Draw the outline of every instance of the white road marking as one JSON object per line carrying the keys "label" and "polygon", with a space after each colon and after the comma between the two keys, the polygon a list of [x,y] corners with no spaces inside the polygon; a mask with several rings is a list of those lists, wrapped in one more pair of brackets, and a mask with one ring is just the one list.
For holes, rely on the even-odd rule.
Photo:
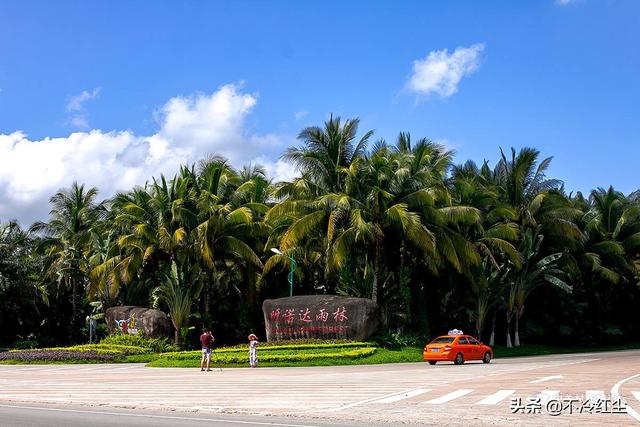
{"label": "white road marking", "polygon": [[603,391],[599,390],[588,390],[585,392],[585,396],[586,400],[594,403],[600,401],[598,400],[602,401],[606,399],[605,393]]}
{"label": "white road marking", "polygon": [[[398,392],[394,393],[391,393],[387,395],[383,396],[379,396],[359,401],[349,404],[337,407],[331,408],[328,410],[331,412],[335,411],[339,411],[364,404],[394,396],[398,395]],[[399,393],[406,393],[411,392],[415,390],[420,389],[420,386],[415,388],[411,389]]]}
{"label": "white road marking", "polygon": [[285,427],[318,427],[313,425],[301,424],[290,424],[266,422],[258,422],[227,419],[211,418],[184,417],[141,414],[124,413],[100,411],[80,410],[49,408],[43,408],[26,406],[12,405],[0,405],[0,407],[5,408],[23,409],[44,411],[57,412],[82,413],[87,414],[106,415],[130,417],[162,419],[177,420],[202,421],[227,424],[236,424],[259,425]]}
{"label": "white road marking", "polygon": [[541,403],[544,405],[545,404],[549,401],[556,398],[559,394],[559,390],[546,390],[539,393],[535,398],[539,398]]}
{"label": "white road marking", "polygon": [[[635,375],[634,375],[621,380],[612,387],[610,393],[612,399],[621,398],[620,391],[620,387],[626,382],[630,380],[635,378],[640,377],[640,373]],[[633,409],[630,405],[623,401],[623,403],[626,408],[627,413],[632,417],[638,421],[640,421],[640,413]],[[633,395],[637,398],[635,394]]]}
{"label": "white road marking", "polygon": [[446,403],[452,400],[459,398],[468,394],[474,390],[468,389],[461,389],[447,394],[438,398],[427,401],[427,403],[432,404],[439,404]]}
{"label": "white road marking", "polygon": [[549,376],[541,378],[536,380],[530,381],[530,383],[539,383],[548,381],[556,379],[561,379],[564,377],[561,375],[556,375],[552,376]]}
{"label": "white road marking", "polygon": [[425,393],[431,391],[431,389],[418,389],[411,391],[402,393],[398,395],[385,398],[372,402],[375,403],[392,403],[417,396]]}
{"label": "white road marking", "polygon": [[500,402],[515,393],[515,390],[500,390],[496,392],[475,403],[481,405],[494,405]]}
{"label": "white road marking", "polygon": [[637,399],[636,400],[640,401],[640,392],[638,391],[634,391],[632,392],[633,396]]}

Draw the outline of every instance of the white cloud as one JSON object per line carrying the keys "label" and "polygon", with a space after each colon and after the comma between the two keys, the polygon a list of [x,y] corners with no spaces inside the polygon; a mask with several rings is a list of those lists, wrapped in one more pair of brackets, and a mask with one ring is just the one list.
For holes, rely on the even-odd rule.
{"label": "white cloud", "polygon": [[425,94],[436,93],[443,97],[447,97],[457,92],[459,84],[462,78],[471,74],[478,69],[482,53],[484,49],[484,44],[475,44],[469,47],[458,47],[450,54],[447,49],[430,52],[424,59],[415,60],[413,64],[413,73],[406,85],[408,89],[419,94]]}
{"label": "white cloud", "polygon": [[270,152],[280,152],[289,141],[272,134],[258,135],[247,132],[245,120],[258,101],[255,95],[243,93],[234,85],[224,85],[213,93],[171,98],[157,113],[158,131],[150,136],[137,135],[129,131],[111,131],[93,130],[86,132],[75,132],[65,137],[31,140],[21,131],[0,135],[0,222],[16,217],[25,225],[36,219],[45,219],[49,209],[48,200],[58,189],[68,186],[75,180],[100,189],[100,197],[105,198],[120,190],[127,190],[137,184],[143,184],[152,177],[160,174],[173,175],[181,164],[194,162],[209,153],[226,156],[236,167],[249,162],[260,163],[276,178],[289,178],[294,171],[281,161],[270,160]]}
{"label": "white cloud", "polygon": [[296,120],[299,120],[307,116],[308,115],[308,111],[302,110],[294,113],[294,116]]}
{"label": "white cloud", "polygon": [[556,0],[556,4],[560,6],[564,6],[577,3],[580,0]]}
{"label": "white cloud", "polygon": [[294,177],[299,176],[299,172],[295,166],[280,159],[273,161],[263,156],[254,159],[254,163],[262,165],[265,169],[267,176],[275,182],[286,181],[292,180]]}
{"label": "white cloud", "polygon": [[88,116],[84,105],[87,101],[98,98],[100,93],[101,88],[97,87],[91,91],[84,90],[79,94],[70,98],[70,99],[66,106],[66,111],[74,114],[69,118],[69,123],[76,128],[87,129],[90,127],[88,121]]}
{"label": "white cloud", "polygon": [[90,127],[87,119],[86,115],[75,115],[70,118],[69,123],[73,125],[75,127],[83,129],[87,129]]}
{"label": "white cloud", "polygon": [[97,87],[91,91],[84,90],[79,94],[71,97],[66,107],[66,111],[71,112],[84,111],[84,103],[88,101],[96,98],[99,96],[101,88]]}

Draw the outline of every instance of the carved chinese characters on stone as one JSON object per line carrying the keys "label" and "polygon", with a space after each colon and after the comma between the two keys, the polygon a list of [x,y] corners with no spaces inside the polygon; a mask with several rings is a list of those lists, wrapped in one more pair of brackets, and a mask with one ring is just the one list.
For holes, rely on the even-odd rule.
{"label": "carved chinese characters on stone", "polygon": [[371,335],[377,326],[378,322],[376,306],[372,301],[365,299],[331,296],[299,296],[265,301],[263,305],[267,339],[274,340],[305,338],[364,339]]}

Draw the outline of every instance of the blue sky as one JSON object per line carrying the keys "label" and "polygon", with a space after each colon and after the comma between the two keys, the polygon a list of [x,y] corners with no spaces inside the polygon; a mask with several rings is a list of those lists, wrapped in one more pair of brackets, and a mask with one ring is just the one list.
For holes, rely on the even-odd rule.
{"label": "blue sky", "polygon": [[[550,174],[565,181],[568,190],[585,190],[610,184],[627,193],[639,188],[635,166],[640,150],[640,46],[640,1],[629,0],[448,1],[444,2],[286,1],[37,2],[3,1],[0,6],[0,220],[16,217],[26,222],[47,214],[46,198],[75,179],[99,186],[104,197],[126,186],[144,182],[150,174],[173,173],[178,161],[192,161],[209,151],[222,152],[235,163],[263,162],[274,175],[286,176],[292,172],[276,160],[304,125],[320,124],[331,112],[346,117],[361,117],[361,129],[375,129],[376,137],[393,140],[400,130],[444,142],[457,152],[456,161],[497,159],[499,148],[533,146],[554,157]],[[462,76],[449,81],[448,89],[411,86],[415,61],[428,61],[428,55],[450,61],[459,48]]]}

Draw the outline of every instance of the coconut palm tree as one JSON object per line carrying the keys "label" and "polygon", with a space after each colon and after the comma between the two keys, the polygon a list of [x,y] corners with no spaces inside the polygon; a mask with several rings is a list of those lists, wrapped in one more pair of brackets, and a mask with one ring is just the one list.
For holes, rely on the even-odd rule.
{"label": "coconut palm tree", "polygon": [[[45,268],[45,277],[51,278],[70,289],[72,293],[72,324],[78,323],[79,315],[79,296],[84,293],[84,288],[88,281],[89,269],[88,262],[92,231],[104,217],[106,213],[103,203],[96,203],[98,191],[96,187],[87,189],[75,181],[70,188],[58,192],[49,200],[52,206],[49,222],[37,222],[32,225],[30,230],[43,236],[39,248],[46,255]],[[78,293],[79,288],[83,291]]]}
{"label": "coconut palm tree", "polygon": [[568,293],[572,292],[572,286],[566,283],[566,275],[560,266],[559,262],[563,255],[559,252],[544,256],[541,255],[541,247],[544,237],[540,232],[541,227],[539,226],[534,230],[528,228],[524,231],[519,249],[523,260],[519,269],[514,267],[508,292],[507,305],[507,322],[506,326],[507,340],[507,347],[511,347],[510,330],[511,319],[515,319],[514,345],[520,347],[519,326],[519,321],[523,314],[526,301],[533,292],[543,285],[552,285]]}
{"label": "coconut palm tree", "polygon": [[341,118],[331,115],[322,128],[314,126],[303,129],[298,137],[303,143],[303,147],[295,148],[289,148],[282,157],[291,162],[305,175],[328,192],[337,192],[341,190],[343,176],[341,170],[350,166],[352,162],[364,154],[368,142],[374,131],[368,131],[358,139],[357,135],[359,123],[359,119],[348,119],[342,122]]}
{"label": "coconut palm tree", "polygon": [[200,268],[197,264],[193,265],[186,265],[181,268],[177,265],[175,261],[172,260],[169,271],[161,274],[162,280],[160,286],[154,289],[152,296],[153,306],[158,308],[162,302],[167,306],[169,312],[169,316],[174,327],[174,340],[176,345],[180,345],[180,338],[182,329],[187,327],[193,304],[199,296],[204,282]]}

